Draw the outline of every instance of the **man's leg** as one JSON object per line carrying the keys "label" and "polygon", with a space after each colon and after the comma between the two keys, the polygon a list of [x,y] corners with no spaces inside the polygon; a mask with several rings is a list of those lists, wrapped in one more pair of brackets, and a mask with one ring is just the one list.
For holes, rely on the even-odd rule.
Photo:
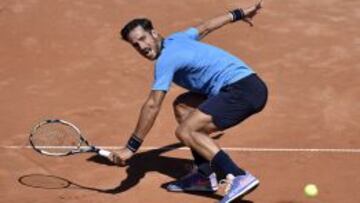
{"label": "man's leg", "polygon": [[258,186],[259,180],[249,173],[238,167],[226,153],[222,150],[220,148],[205,132],[214,132],[218,130],[214,123],[212,121],[212,117],[198,110],[194,110],[188,117],[176,130],[176,134],[183,143],[195,150],[204,157],[211,162],[211,167],[219,170],[226,174],[226,179],[227,187],[225,190],[226,194],[220,203],[228,203],[250,192]]}
{"label": "man's leg", "polygon": [[[193,191],[214,192],[218,189],[218,185],[216,175],[210,166],[210,162],[201,155],[194,150],[190,149],[194,159],[194,167],[192,171],[188,174],[180,179],[176,181],[171,182],[167,185],[167,189],[174,192],[189,191]],[[191,92],[187,92],[177,97],[173,104],[173,108],[176,120],[180,124],[202,103],[208,98],[203,95]]]}
{"label": "man's leg", "polygon": [[[195,164],[199,166],[205,163],[207,163],[214,158],[215,164],[218,162],[218,164],[221,171],[221,166],[225,166],[231,170],[229,171],[225,170],[224,173],[232,173],[233,175],[237,175],[244,174],[244,171],[239,168],[234,164],[230,164],[227,167],[226,164],[222,163],[222,160],[228,160],[224,163],[233,163],[224,152],[220,149],[209,135],[210,133],[219,131],[218,127],[212,122],[212,117],[198,110],[199,105],[203,103],[207,98],[206,96],[196,93],[188,92],[181,95],[173,102],[174,112],[176,119],[180,125],[177,130],[177,136],[183,143],[190,147],[192,151],[195,160]],[[209,166],[205,166],[199,167],[205,169],[202,171],[205,175],[209,175],[212,171]],[[211,148],[213,152],[207,152],[207,157],[204,157],[204,152],[199,152],[198,150],[202,151]],[[189,142],[191,140],[193,147],[185,142]],[[206,144],[205,148],[198,144]],[[191,134],[192,139],[188,139]]]}
{"label": "man's leg", "polygon": [[195,110],[191,112],[176,130],[176,136],[185,144],[210,161],[212,167],[218,169],[227,175],[227,180],[229,188],[228,192],[220,203],[228,203],[235,199],[244,195],[252,190],[259,184],[259,180],[247,172],[238,167],[225,152],[221,150],[219,146],[208,136],[210,132],[214,132],[226,129],[236,125],[250,116],[261,111],[265,106],[267,99],[267,90],[266,86],[257,75],[253,74],[221,89],[219,94],[209,98],[205,101]]}
{"label": "man's leg", "polygon": [[220,149],[220,148],[208,134],[210,132],[215,132],[219,131],[218,127],[213,123],[211,116],[204,113],[199,110],[194,110],[180,125],[177,129],[176,132],[177,137],[185,144],[209,161],[211,161],[212,166],[222,171],[226,174],[240,175],[244,175],[245,171],[239,168],[230,158],[225,152]]}
{"label": "man's leg", "polygon": [[[187,92],[187,93],[182,94],[176,98],[173,104],[173,108],[175,117],[178,123],[181,124],[190,114],[192,112],[202,103],[207,99],[207,97],[203,95],[191,92]],[[194,158],[194,164],[198,167],[202,165],[204,165],[199,168],[204,168],[204,171],[200,171],[206,175],[210,175],[211,171],[208,170],[209,167],[204,166],[205,165],[209,164],[209,161],[195,151],[195,150],[191,149],[191,152]]]}

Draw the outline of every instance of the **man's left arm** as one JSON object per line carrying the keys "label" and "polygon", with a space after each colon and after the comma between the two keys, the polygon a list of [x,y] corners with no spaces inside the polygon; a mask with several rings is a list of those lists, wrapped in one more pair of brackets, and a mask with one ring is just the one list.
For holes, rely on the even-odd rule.
{"label": "man's left arm", "polygon": [[243,20],[251,25],[252,25],[251,20],[252,17],[256,15],[257,11],[262,8],[263,0],[259,0],[257,3],[252,6],[243,9],[239,8],[225,14],[215,17],[200,24],[194,27],[198,30],[199,34],[198,40],[199,38],[199,40],[203,38],[208,34],[213,31],[227,24],[241,20]]}

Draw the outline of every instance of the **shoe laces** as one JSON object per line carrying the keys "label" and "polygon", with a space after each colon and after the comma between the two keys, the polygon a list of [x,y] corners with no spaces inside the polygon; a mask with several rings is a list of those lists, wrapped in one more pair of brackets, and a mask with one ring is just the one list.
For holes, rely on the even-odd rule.
{"label": "shoe laces", "polygon": [[226,187],[225,188],[225,194],[228,194],[231,189],[232,185],[233,185],[233,181],[235,177],[231,174],[229,174],[225,177],[227,178],[225,179],[220,180],[219,185],[222,188]]}

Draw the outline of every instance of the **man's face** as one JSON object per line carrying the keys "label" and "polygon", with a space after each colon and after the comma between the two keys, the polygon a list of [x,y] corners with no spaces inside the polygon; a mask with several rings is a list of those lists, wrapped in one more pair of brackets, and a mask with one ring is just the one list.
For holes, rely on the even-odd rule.
{"label": "man's face", "polygon": [[155,60],[158,56],[160,52],[160,41],[158,33],[154,30],[148,31],[144,30],[142,26],[138,26],[135,28],[129,33],[128,38],[128,42],[143,56],[149,59],[150,60]]}

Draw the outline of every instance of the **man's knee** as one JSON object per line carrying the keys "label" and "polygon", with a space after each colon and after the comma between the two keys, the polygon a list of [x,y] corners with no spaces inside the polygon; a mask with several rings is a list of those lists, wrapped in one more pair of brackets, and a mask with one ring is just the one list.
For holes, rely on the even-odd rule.
{"label": "man's knee", "polygon": [[191,135],[192,135],[190,128],[186,125],[179,125],[175,131],[175,134],[178,139],[183,143],[186,145],[189,145],[186,143],[190,143],[192,139]]}
{"label": "man's knee", "polygon": [[218,130],[216,126],[212,124],[209,124],[204,126],[200,128],[198,128],[194,126],[189,125],[187,122],[184,122],[180,124],[175,131],[175,134],[178,139],[184,143],[192,142],[197,141],[196,133],[200,133],[209,135],[214,132],[217,132]]}

